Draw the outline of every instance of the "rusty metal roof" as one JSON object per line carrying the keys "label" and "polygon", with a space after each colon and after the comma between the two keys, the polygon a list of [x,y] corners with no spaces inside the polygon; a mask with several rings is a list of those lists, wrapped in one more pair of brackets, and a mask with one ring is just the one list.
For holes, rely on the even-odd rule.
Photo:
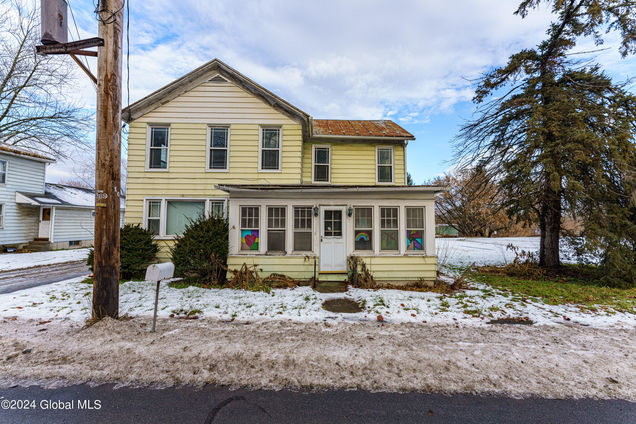
{"label": "rusty metal roof", "polygon": [[0,145],[0,153],[7,153],[12,155],[19,156],[29,157],[40,161],[47,162],[55,162],[55,159],[47,156],[23,149],[18,148],[4,144]]}
{"label": "rusty metal roof", "polygon": [[345,120],[323,119],[313,119],[313,128],[312,135],[315,137],[342,137],[371,138],[380,138],[405,139],[414,140],[414,136],[391,120]]}

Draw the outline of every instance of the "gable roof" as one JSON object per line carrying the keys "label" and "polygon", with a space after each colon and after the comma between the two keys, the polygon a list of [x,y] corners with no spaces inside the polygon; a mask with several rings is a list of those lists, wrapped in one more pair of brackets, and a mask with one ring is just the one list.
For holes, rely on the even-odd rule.
{"label": "gable roof", "polygon": [[309,115],[263,87],[220,60],[216,58],[130,105],[122,110],[122,119],[126,122],[132,121],[202,84],[219,75],[250,93],[280,112],[302,123],[304,136],[309,136]]}
{"label": "gable roof", "polygon": [[8,154],[13,156],[17,156],[42,162],[49,163],[56,162],[53,158],[36,153],[4,144],[0,144],[0,153]]}
{"label": "gable roof", "polygon": [[312,136],[318,138],[332,137],[343,138],[341,137],[350,138],[386,138],[407,139],[412,140],[416,138],[413,135],[392,121],[390,120],[342,120],[320,119],[312,119]]}

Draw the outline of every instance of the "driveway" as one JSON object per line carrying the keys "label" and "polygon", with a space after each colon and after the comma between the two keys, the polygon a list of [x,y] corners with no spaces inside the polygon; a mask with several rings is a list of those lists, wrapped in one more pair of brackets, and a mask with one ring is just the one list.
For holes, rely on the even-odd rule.
{"label": "driveway", "polygon": [[90,272],[85,260],[76,261],[35,267],[18,269],[0,272],[0,295],[34,287],[66,280],[86,275],[87,276]]}
{"label": "driveway", "polygon": [[99,422],[104,423],[206,423],[430,423],[611,423],[616,424],[636,422],[636,404],[618,400],[567,399],[561,400],[537,398],[523,399],[489,396],[412,393],[372,393],[364,391],[326,391],[314,393],[290,391],[236,390],[215,386],[170,388],[166,389],[134,388],[114,389],[112,385],[96,386],[81,385],[54,389],[44,389],[37,386],[0,389],[0,402],[6,406],[6,401],[25,400],[35,407],[28,410],[0,409],[0,422],[37,424],[54,422],[75,423]]}

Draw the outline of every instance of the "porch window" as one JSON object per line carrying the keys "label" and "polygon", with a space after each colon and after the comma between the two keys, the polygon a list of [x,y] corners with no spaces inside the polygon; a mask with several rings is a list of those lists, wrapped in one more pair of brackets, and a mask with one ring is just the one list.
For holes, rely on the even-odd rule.
{"label": "porch window", "polygon": [[269,171],[279,171],[281,168],[281,142],[280,138],[281,132],[280,128],[261,128],[261,140],[260,163],[260,170]]}
{"label": "porch window", "polygon": [[294,243],[293,250],[299,252],[307,252],[312,251],[312,207],[294,207]]}
{"label": "porch window", "polygon": [[268,207],[268,221],[267,244],[267,252],[285,252],[285,239],[286,217],[286,207]]}
{"label": "porch window", "polygon": [[241,250],[246,251],[259,251],[260,208],[259,207],[243,206],[240,210],[241,240]]}
{"label": "porch window", "polygon": [[210,214],[212,217],[219,218],[224,218],[225,214],[225,202],[223,201],[210,201]]}
{"label": "porch window", "polygon": [[406,207],[406,250],[411,251],[423,251],[424,220],[424,207]]}
{"label": "porch window", "polygon": [[6,183],[7,175],[7,161],[5,160],[0,160],[0,184],[4,184]]}
{"label": "porch window", "polygon": [[359,251],[369,251],[373,250],[373,208],[369,207],[362,207],[360,208],[355,208],[354,225],[354,244],[355,242],[354,250]]}
{"label": "porch window", "polygon": [[330,147],[314,147],[313,158],[313,174],[314,182],[330,182]]}
{"label": "porch window", "polygon": [[161,200],[153,200],[147,202],[147,228],[152,234],[156,235],[160,235],[160,230],[161,204]]}
{"label": "porch window", "polygon": [[398,212],[399,208],[395,207],[380,207],[380,249],[386,251],[394,251],[398,250]]}
{"label": "porch window", "polygon": [[149,149],[148,156],[148,169],[168,169],[169,138],[169,127],[165,126],[151,126],[150,131]]}
{"label": "porch window", "polygon": [[228,170],[229,144],[229,128],[225,127],[210,127],[209,130],[210,135],[209,158],[208,170],[217,170],[226,171]]}
{"label": "porch window", "polygon": [[377,148],[376,154],[377,168],[377,183],[393,183],[393,148],[389,147],[387,148]]}
{"label": "porch window", "polygon": [[4,228],[4,204],[0,204],[0,229]]}
{"label": "porch window", "polygon": [[168,200],[166,203],[166,235],[181,235],[185,230],[186,226],[204,214],[205,210],[205,201],[192,201]]}

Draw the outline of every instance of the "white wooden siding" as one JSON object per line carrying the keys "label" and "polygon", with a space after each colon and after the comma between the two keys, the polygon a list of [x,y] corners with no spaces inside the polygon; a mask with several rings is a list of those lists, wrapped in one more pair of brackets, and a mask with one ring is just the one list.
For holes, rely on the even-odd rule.
{"label": "white wooden siding", "polygon": [[52,242],[57,242],[81,240],[92,240],[94,232],[94,220],[91,209],[68,209],[56,207],[55,211],[53,227],[53,238]]}
{"label": "white wooden siding", "polygon": [[46,163],[0,153],[0,160],[6,160],[8,168],[6,183],[0,185],[0,201],[4,206],[4,225],[0,232],[0,245],[27,243],[37,236],[39,217],[39,208],[20,205],[15,204],[15,191],[44,194],[45,169]]}

